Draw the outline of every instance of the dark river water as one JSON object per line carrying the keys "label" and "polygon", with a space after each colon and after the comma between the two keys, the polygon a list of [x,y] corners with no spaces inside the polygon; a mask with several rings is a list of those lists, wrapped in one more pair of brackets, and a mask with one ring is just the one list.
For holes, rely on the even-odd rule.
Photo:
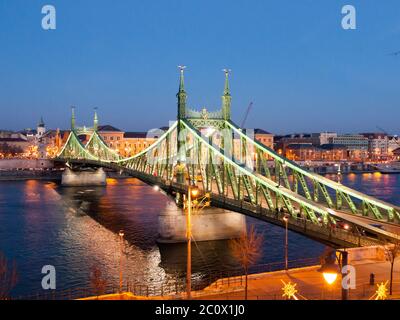
{"label": "dark river water", "polygon": [[[125,233],[123,263],[123,272],[124,280],[146,285],[156,285],[169,282],[177,278],[183,279],[185,275],[186,261],[186,249],[185,244],[158,245],[156,241],[158,232],[158,214],[167,210],[178,210],[172,199],[148,186],[136,179],[127,179],[119,180],[109,179],[107,187],[95,188],[63,188],[55,183],[35,180],[8,182],[0,182],[0,249],[10,261],[16,260],[18,275],[18,283],[11,294],[15,296],[27,296],[41,292],[42,270],[43,265],[52,265],[56,268],[57,292],[72,289],[90,288],[90,272],[95,265],[106,278],[109,287],[117,287],[119,282],[120,258],[120,243],[118,235],[119,230],[123,229]],[[222,270],[229,270],[239,267],[232,255],[228,241],[195,242],[192,249],[193,261],[193,282]],[[384,175],[376,174],[345,175],[341,183],[393,203],[400,204],[400,175]],[[284,261],[284,229],[247,217],[247,226],[254,225],[258,231],[264,233],[264,240],[261,257],[257,264],[264,264]],[[289,260],[319,257],[325,247],[321,244],[297,234],[289,232]]]}

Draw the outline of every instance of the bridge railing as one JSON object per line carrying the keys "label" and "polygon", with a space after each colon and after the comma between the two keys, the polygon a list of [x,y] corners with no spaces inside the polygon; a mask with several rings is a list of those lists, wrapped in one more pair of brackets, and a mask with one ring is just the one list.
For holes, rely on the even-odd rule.
{"label": "bridge railing", "polygon": [[[140,297],[179,297],[186,292],[186,279],[185,274],[181,274],[164,281],[154,281],[148,284],[129,279],[122,285],[122,292],[129,292]],[[222,286],[234,287],[235,286],[243,286],[245,281],[245,276],[242,268],[234,268],[226,270],[213,270],[206,275],[194,275],[192,278],[192,291],[199,291],[208,288],[218,288]],[[103,290],[99,291],[89,287],[85,288],[73,288],[65,290],[43,291],[30,295],[12,297],[13,300],[71,300],[110,294],[115,294],[119,292],[119,288],[110,284]],[[260,264],[251,266],[249,270],[249,275],[256,274],[279,271],[285,269],[285,262],[272,262],[274,263]],[[291,260],[288,263],[290,269],[313,266],[319,265],[319,257]]]}
{"label": "bridge railing", "polygon": [[384,242],[377,238],[373,238],[357,233],[355,229],[347,230],[340,228],[334,228],[329,225],[322,222],[316,224],[316,223],[302,217],[295,217],[291,215],[287,215],[284,211],[274,211],[258,206],[252,204],[242,200],[237,200],[217,194],[213,193],[212,198],[214,204],[224,204],[229,206],[227,207],[237,208],[249,213],[253,216],[263,217],[267,218],[271,222],[279,225],[284,226],[283,218],[285,215],[288,219],[288,227],[294,231],[301,231],[306,234],[310,234],[326,240],[334,242],[335,239],[352,245],[353,246],[368,246],[380,244],[384,244]]}

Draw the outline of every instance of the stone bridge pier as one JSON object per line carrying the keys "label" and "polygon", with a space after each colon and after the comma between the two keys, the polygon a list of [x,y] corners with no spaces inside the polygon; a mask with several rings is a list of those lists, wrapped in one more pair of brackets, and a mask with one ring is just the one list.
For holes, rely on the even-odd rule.
{"label": "stone bridge pier", "polygon": [[70,168],[66,168],[62,175],[62,179],[61,184],[64,186],[102,186],[106,185],[106,175],[105,171],[101,168],[93,171],[79,171],[71,170]]}
{"label": "stone bridge pier", "polygon": [[[192,223],[192,236],[197,241],[204,241],[221,240],[238,238],[246,228],[246,217],[242,214],[223,209],[212,207],[206,207],[198,213],[196,211],[192,213],[191,219]],[[186,242],[186,212],[171,202],[164,211],[159,214],[159,233],[158,242],[163,243],[175,243]]]}

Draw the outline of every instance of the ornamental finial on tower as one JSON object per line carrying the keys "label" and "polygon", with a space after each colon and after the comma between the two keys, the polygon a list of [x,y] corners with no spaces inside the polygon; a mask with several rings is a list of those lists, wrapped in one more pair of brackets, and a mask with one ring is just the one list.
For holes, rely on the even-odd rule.
{"label": "ornamental finial on tower", "polygon": [[178,119],[182,119],[185,118],[186,114],[186,97],[187,99],[186,93],[184,89],[184,71],[186,68],[186,66],[180,65],[178,67],[180,71],[180,78],[179,91],[177,95],[178,101]]}
{"label": "ornamental finial on tower", "polygon": [[184,71],[186,68],[186,66],[180,65],[178,67],[180,71],[180,79],[179,92],[184,92]]}
{"label": "ornamental finial on tower", "polygon": [[225,68],[226,69],[223,69],[224,74],[225,72],[225,82],[224,91],[224,95],[230,95],[229,80],[229,74],[231,73],[231,69],[229,69]]}
{"label": "ornamental finial on tower", "polygon": [[97,109],[99,108],[95,107],[94,110],[94,128],[93,126],[94,131],[97,131],[98,129],[98,122]]}
{"label": "ornamental finial on tower", "polygon": [[225,74],[225,83],[224,90],[222,98],[222,113],[224,120],[230,120],[231,116],[231,99],[229,83],[229,75],[231,72],[231,70],[226,68],[223,70]]}
{"label": "ornamental finial on tower", "polygon": [[75,128],[75,106],[71,106],[71,130],[74,130]]}

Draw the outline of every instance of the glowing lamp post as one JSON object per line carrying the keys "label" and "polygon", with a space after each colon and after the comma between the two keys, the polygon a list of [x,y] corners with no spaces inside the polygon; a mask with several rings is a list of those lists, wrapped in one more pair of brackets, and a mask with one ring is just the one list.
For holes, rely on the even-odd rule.
{"label": "glowing lamp post", "polygon": [[[346,275],[340,270],[339,266],[335,263],[336,259],[336,251],[333,251],[332,253],[326,256],[324,263],[318,271],[322,273],[324,278],[328,285],[332,285],[337,279],[340,272],[342,275],[342,280]],[[342,268],[348,265],[348,252],[344,251],[338,251],[340,255]],[[348,300],[348,289],[342,286],[342,300]]]}
{"label": "glowing lamp post", "polygon": [[119,290],[120,294],[122,292],[123,276],[122,262],[123,252],[123,243],[124,233],[122,230],[119,232],[120,244],[120,266],[119,279]]}
{"label": "glowing lamp post", "polygon": [[186,223],[186,227],[187,233],[186,231],[187,241],[187,299],[191,299],[191,218],[192,204],[192,200],[196,200],[198,197],[200,192],[197,186],[189,186],[188,191],[188,203],[187,208]]}
{"label": "glowing lamp post", "polygon": [[288,226],[289,216],[287,215],[286,214],[283,218],[283,219],[285,223],[285,270],[288,270]]}
{"label": "glowing lamp post", "polygon": [[321,268],[317,271],[322,273],[325,280],[328,284],[328,285],[332,285],[335,282],[340,271],[339,266],[335,263],[336,259],[335,251],[328,253],[325,259],[324,264],[322,264]]}

